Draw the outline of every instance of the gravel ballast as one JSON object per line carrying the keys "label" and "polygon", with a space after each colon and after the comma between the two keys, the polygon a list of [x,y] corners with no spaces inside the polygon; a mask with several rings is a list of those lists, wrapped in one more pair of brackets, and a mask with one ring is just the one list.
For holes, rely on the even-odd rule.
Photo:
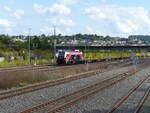
{"label": "gravel ballast", "polygon": [[[117,101],[121,99],[121,97],[125,96],[125,94],[127,94],[129,90],[135,86],[139,81],[144,79],[150,72],[150,67],[146,68],[141,71],[121,82],[116,84],[111,87],[104,90],[90,97],[80,101],[70,107],[60,111],[59,113],[107,113]],[[141,93],[139,93],[138,96],[141,96]],[[150,82],[150,78],[149,80],[146,82]],[[127,112],[122,112],[125,113],[129,113]],[[134,107],[134,104],[133,106],[130,107]],[[122,113],[121,111],[120,113]],[[147,111],[146,113],[148,113]]]}
{"label": "gravel ballast", "polygon": [[77,90],[82,87],[94,82],[111,76],[111,77],[116,75],[127,71],[133,68],[131,65],[130,67],[126,67],[118,69],[110,70],[107,72],[99,74],[98,75],[73,81],[68,83],[44,89],[30,93],[18,96],[9,99],[1,100],[0,103],[0,113],[17,113],[26,109],[34,106],[46,101],[50,99],[56,98],[63,95],[67,94],[73,91]]}
{"label": "gravel ballast", "polygon": [[[150,113],[150,95],[149,95],[146,101],[140,111],[140,113]],[[148,81],[147,84],[150,88],[150,81]]]}
{"label": "gravel ballast", "polygon": [[146,91],[149,89],[150,85],[150,84],[146,84],[149,82],[150,82],[150,77],[149,79],[145,81],[142,85],[142,86],[137,89],[136,90],[135,92],[130,95],[132,96],[128,96],[130,97],[119,107],[119,109],[115,110],[117,111],[113,113],[134,113],[134,112],[137,108],[139,103],[142,99]]}

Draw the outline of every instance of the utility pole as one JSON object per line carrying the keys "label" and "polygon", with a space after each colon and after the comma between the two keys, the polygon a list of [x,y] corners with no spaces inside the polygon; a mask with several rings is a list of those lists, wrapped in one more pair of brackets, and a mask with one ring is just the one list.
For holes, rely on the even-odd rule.
{"label": "utility pole", "polygon": [[[88,37],[86,40],[86,46],[87,46],[86,50],[88,51],[89,47],[88,49]],[[89,68],[88,59],[86,63],[87,70],[88,72]]]}
{"label": "utility pole", "polygon": [[29,34],[28,34],[29,46],[28,44],[29,48],[29,58],[28,56],[29,60],[28,58],[29,62],[29,66],[31,63],[31,51],[30,50],[31,46],[30,48],[31,39],[30,34],[31,36],[31,28],[29,28],[28,31]]}
{"label": "utility pole", "polygon": [[56,38],[55,40],[56,36],[56,27],[54,25],[54,63],[56,60],[56,56],[55,58],[56,52]]}
{"label": "utility pole", "polygon": [[[86,54],[86,40],[85,43],[85,59],[87,55]],[[85,65],[87,61],[88,60],[85,60]]]}
{"label": "utility pole", "polygon": [[[88,41],[86,37],[85,42],[85,58],[87,58],[87,52],[86,54],[88,47],[88,43],[87,45]],[[87,71],[88,71],[88,58],[85,62]]]}

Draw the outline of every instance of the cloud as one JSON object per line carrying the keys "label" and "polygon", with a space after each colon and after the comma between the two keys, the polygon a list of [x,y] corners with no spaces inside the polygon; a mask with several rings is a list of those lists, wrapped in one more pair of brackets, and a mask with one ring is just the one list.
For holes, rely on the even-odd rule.
{"label": "cloud", "polygon": [[126,20],[126,22],[124,23],[119,23],[121,22],[116,23],[117,26],[120,31],[124,33],[132,33],[136,31],[137,31],[139,26],[135,24],[130,20]]}
{"label": "cloud", "polygon": [[38,4],[34,4],[33,7],[37,13],[41,14],[45,14],[47,10],[48,9],[43,6]]}
{"label": "cloud", "polygon": [[[50,7],[46,7],[42,5],[34,4],[33,7],[36,11],[38,13],[43,16],[45,16],[45,18],[44,18],[49,25],[55,25],[57,28],[57,32],[61,33],[62,34],[68,33],[70,32],[70,28],[68,27],[71,27],[75,25],[75,22],[71,19],[70,18],[71,10],[64,4],[60,4],[60,3],[58,4],[56,3],[54,4]],[[42,28],[41,27],[40,32],[45,33],[45,34],[50,33],[50,28],[46,26]]]}
{"label": "cloud", "polygon": [[60,0],[60,2],[61,4],[70,5],[77,3],[78,0]]}
{"label": "cloud", "polygon": [[9,12],[9,14],[17,19],[21,19],[25,12],[23,11],[25,10],[19,9],[18,9],[14,11],[9,7],[8,6],[4,6],[4,10],[8,12]]}
{"label": "cloud", "polygon": [[67,28],[69,27],[65,28],[56,28],[56,34],[69,35],[73,34],[72,30],[70,29],[72,28]]}
{"label": "cloud", "polygon": [[4,10],[8,12],[11,12],[11,8],[7,6],[4,6]]}
{"label": "cloud", "polygon": [[53,30],[49,27],[46,26],[42,28],[41,27],[40,32],[46,34],[48,34]]}
{"label": "cloud", "polygon": [[0,19],[0,27],[13,27],[14,25],[14,23],[6,19]]}
{"label": "cloud", "polygon": [[57,18],[51,18],[47,20],[51,23],[51,24],[59,26],[63,25],[64,26],[72,26],[76,24],[72,21],[74,20],[69,19],[59,18],[55,17]]}
{"label": "cloud", "polygon": [[16,10],[13,14],[13,16],[17,19],[21,19],[25,12],[23,11],[25,10],[18,9],[20,10]]}
{"label": "cloud", "polygon": [[150,19],[148,15],[148,11],[145,8],[141,7],[129,7],[111,6],[98,6],[100,7],[92,6],[94,7],[85,8],[84,11],[85,15],[86,15],[92,20],[95,22],[96,22],[103,26],[110,27],[114,29],[113,31],[115,32],[122,33],[141,33],[145,31],[143,30],[150,29]]}
{"label": "cloud", "polygon": [[99,29],[95,29],[95,28],[88,25],[86,26],[85,27],[85,33],[88,34],[96,34],[106,36],[106,33],[102,31]]}
{"label": "cloud", "polygon": [[86,26],[85,31],[86,29],[87,33],[91,34],[95,32],[92,27],[88,26]]}
{"label": "cloud", "polygon": [[[56,32],[57,36],[59,34],[67,35],[72,33],[72,30],[69,28],[62,28],[56,27]],[[47,34],[51,35],[53,34],[53,32],[54,28],[52,27],[44,26],[44,27],[40,29],[40,31],[43,35],[43,33],[49,35]]]}
{"label": "cloud", "polygon": [[[63,34],[70,33],[71,31],[69,27],[71,27],[75,25],[75,22],[71,19],[70,18],[71,11],[70,8],[69,8],[64,4],[59,2],[59,3],[52,4],[50,7],[46,7],[42,5],[37,4],[33,4],[33,7],[37,13],[43,16],[45,16],[45,18],[44,18],[47,23],[48,24],[52,26],[53,25],[55,25],[57,28],[57,32]],[[45,33],[45,34],[50,33],[51,30],[52,29],[46,26],[42,28],[41,27],[40,32]]]}
{"label": "cloud", "polygon": [[45,7],[41,5],[37,4],[34,4],[33,7],[37,13],[38,12],[39,14],[43,14],[48,15],[46,14],[53,15],[69,15],[71,12],[71,10],[63,4],[56,4],[58,3],[54,4],[50,7]]}
{"label": "cloud", "polygon": [[13,32],[11,28],[6,28],[5,30],[4,28],[4,33],[9,34],[7,33],[12,33]]}

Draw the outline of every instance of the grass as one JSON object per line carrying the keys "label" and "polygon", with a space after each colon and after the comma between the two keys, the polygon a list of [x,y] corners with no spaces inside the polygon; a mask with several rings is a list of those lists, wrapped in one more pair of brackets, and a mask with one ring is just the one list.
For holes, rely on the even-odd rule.
{"label": "grass", "polygon": [[[63,68],[56,71],[53,71],[53,72],[46,70],[48,71],[42,71],[36,70],[28,72],[21,71],[11,72],[0,73],[0,89],[5,89],[15,87],[23,87],[28,85],[31,84],[47,81],[50,80],[48,81],[54,80],[59,78],[63,78],[69,76],[73,76],[77,74],[85,72],[94,70],[107,68],[109,66],[105,63],[94,63],[96,64],[91,64],[88,66],[88,70],[85,64],[79,65],[74,65],[73,67],[69,68],[66,66],[66,69]],[[114,65],[116,65],[115,63]]]}
{"label": "grass", "polygon": [[[29,63],[29,61],[27,60],[13,60],[11,61],[4,61],[0,62],[0,66],[4,67],[5,66],[17,66],[28,65]],[[41,60],[31,60],[31,64],[36,64],[34,63],[38,64],[42,64],[51,63],[52,60],[43,59]]]}
{"label": "grass", "polygon": [[45,81],[49,79],[48,76],[40,72],[35,72],[31,71],[33,72],[13,72],[15,73],[10,72],[4,73],[0,75],[0,89],[5,89],[15,87],[19,87],[28,86],[26,85],[31,84],[39,82]]}
{"label": "grass", "polygon": [[[0,89],[5,89],[15,87],[23,87],[29,85],[27,84],[32,84],[45,81],[50,80],[54,80],[59,78],[63,78],[67,76],[74,75],[82,72],[86,72],[87,71],[85,67],[87,66],[84,65],[80,66],[76,65],[72,68],[67,69],[67,66],[66,69],[61,69],[57,71],[52,72],[50,71],[37,71],[39,70],[28,72],[17,71],[15,72],[10,72],[0,73]],[[94,69],[98,68],[97,67],[96,65],[91,67]]]}
{"label": "grass", "polygon": [[14,66],[27,65],[28,63],[28,61],[26,60],[14,60],[12,61],[4,61],[0,62],[0,66]]}
{"label": "grass", "polygon": [[24,87],[28,85],[27,83],[23,82],[24,83],[19,83],[19,87]]}

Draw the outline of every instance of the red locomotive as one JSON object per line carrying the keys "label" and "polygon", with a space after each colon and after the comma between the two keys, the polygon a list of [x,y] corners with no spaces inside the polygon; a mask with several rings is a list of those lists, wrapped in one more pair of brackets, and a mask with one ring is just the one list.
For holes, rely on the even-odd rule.
{"label": "red locomotive", "polygon": [[83,53],[77,50],[73,51],[59,51],[56,55],[57,59],[57,63],[60,64],[75,64],[83,62]]}

